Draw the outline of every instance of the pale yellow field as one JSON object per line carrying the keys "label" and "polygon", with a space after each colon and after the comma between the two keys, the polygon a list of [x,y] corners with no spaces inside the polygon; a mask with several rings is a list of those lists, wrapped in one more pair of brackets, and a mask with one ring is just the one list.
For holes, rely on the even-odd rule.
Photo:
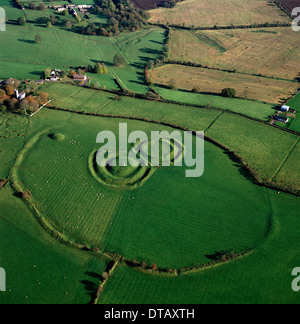
{"label": "pale yellow field", "polygon": [[220,93],[225,88],[234,88],[237,92],[238,97],[263,101],[271,103],[280,103],[282,99],[287,99],[298,89],[298,83],[288,81],[276,80],[262,77],[258,77],[236,73],[230,73],[202,68],[185,66],[172,64],[169,64],[162,67],[151,70],[151,77],[154,83],[158,84],[169,85],[170,81],[174,78],[177,88],[191,90],[195,87],[199,87],[200,92]]}
{"label": "pale yellow field", "polygon": [[177,4],[175,8],[171,9],[163,8],[155,9],[150,11],[150,22],[155,23],[169,24],[202,27],[225,26],[232,25],[244,25],[271,23],[284,23],[291,22],[287,15],[282,12],[277,6],[270,4],[268,0],[185,0]]}
{"label": "pale yellow field", "polygon": [[238,30],[201,31],[195,32],[172,30],[170,37],[170,59],[172,60],[197,63],[206,66],[230,70],[235,70],[251,74],[259,74],[292,80],[299,76],[300,68],[300,34],[295,32],[289,27],[281,28],[256,29]]}

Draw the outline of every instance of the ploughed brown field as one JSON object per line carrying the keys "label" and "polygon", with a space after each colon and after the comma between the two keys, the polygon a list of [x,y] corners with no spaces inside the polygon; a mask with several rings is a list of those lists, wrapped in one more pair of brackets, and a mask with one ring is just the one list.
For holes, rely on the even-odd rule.
{"label": "ploughed brown field", "polygon": [[167,1],[169,0],[131,0],[137,8],[139,8],[145,10],[153,9],[155,8],[162,3]]}
{"label": "ploughed brown field", "polygon": [[283,6],[284,7],[291,12],[292,12],[293,9],[297,7],[300,7],[300,0],[280,0],[280,1]]}

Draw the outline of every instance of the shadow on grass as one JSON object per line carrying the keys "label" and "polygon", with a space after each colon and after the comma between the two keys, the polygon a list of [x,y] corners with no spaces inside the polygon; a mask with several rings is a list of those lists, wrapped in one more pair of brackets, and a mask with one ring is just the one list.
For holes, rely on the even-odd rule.
{"label": "shadow on grass", "polygon": [[30,44],[35,44],[37,43],[33,40],[18,39],[18,41]]}

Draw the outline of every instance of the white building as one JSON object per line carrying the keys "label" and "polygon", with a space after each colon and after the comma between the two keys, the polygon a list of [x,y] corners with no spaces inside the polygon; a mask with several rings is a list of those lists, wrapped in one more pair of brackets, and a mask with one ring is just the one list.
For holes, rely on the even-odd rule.
{"label": "white building", "polygon": [[281,107],[281,111],[286,112],[288,112],[290,109],[290,107],[286,105],[285,105]]}

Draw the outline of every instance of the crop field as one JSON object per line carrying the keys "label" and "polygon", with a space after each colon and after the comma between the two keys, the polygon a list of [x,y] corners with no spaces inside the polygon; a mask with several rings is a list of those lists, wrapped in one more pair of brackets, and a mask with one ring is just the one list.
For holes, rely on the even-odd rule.
{"label": "crop field", "polygon": [[290,18],[275,5],[271,5],[267,0],[256,0],[250,2],[246,0],[187,0],[177,4],[175,8],[171,9],[162,8],[156,9],[150,11],[151,17],[149,22],[163,24],[189,26],[202,27],[226,26],[237,25],[246,25],[270,23],[290,23]]}
{"label": "crop field", "polygon": [[170,59],[176,61],[191,62],[214,68],[229,70],[233,70],[250,74],[262,75],[293,80],[298,77],[298,67],[300,63],[300,55],[298,49],[300,46],[300,39],[298,34],[289,27],[282,28],[255,29],[245,30],[238,30],[200,31],[196,32],[173,30],[170,37]]}
{"label": "crop field", "polygon": [[153,82],[159,85],[168,86],[172,80],[176,80],[176,87],[187,90],[193,90],[194,88],[198,88],[200,92],[216,94],[220,94],[224,88],[234,88],[237,92],[237,97],[273,103],[277,104],[282,102],[282,100],[290,98],[298,89],[299,83],[282,80],[277,80],[249,75],[236,73],[234,74],[221,71],[202,68],[168,64],[162,67],[152,70],[150,74]]}

